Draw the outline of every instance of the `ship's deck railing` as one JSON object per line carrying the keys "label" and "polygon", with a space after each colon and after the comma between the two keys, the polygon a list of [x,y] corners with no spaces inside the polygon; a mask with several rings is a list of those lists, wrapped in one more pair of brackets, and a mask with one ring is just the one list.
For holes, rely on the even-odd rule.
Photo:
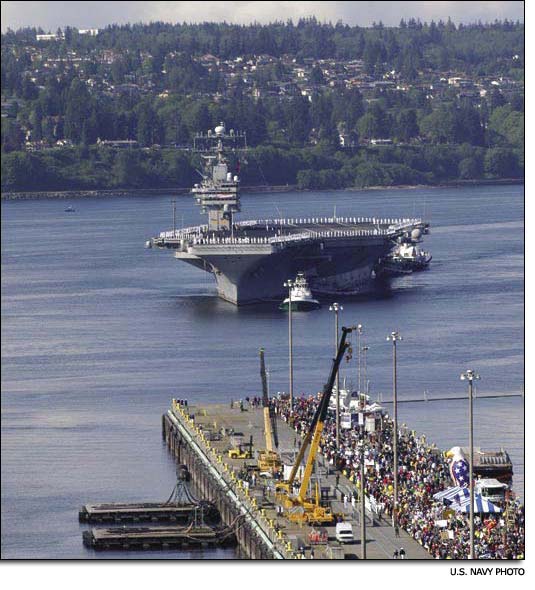
{"label": "ship's deck railing", "polygon": [[257,220],[249,220],[236,223],[237,226],[246,227],[261,225],[279,225],[283,226],[290,225],[332,224],[372,224],[403,227],[407,225],[412,225],[424,223],[418,218],[397,218],[353,217],[340,217],[335,217],[294,218],[280,218]]}
{"label": "ship's deck railing", "polygon": [[389,236],[389,231],[375,229],[373,230],[344,230],[322,231],[311,231],[288,235],[252,237],[213,237],[193,236],[191,240],[191,245],[238,245],[251,244],[266,245],[270,244],[274,245],[291,242],[314,240],[321,238],[327,239],[331,238]]}
{"label": "ship's deck railing", "polygon": [[208,237],[208,224],[184,228],[179,230],[160,232],[159,237],[163,239],[186,239],[198,244],[247,244],[254,243],[263,244],[294,241],[307,239],[336,237],[385,236],[392,235],[425,223],[419,218],[396,219],[364,218],[348,217],[338,217],[328,218],[322,217],[320,218],[286,218],[242,221],[235,224],[238,229],[258,227],[269,229],[280,228],[291,226],[307,225],[338,224],[356,225],[365,224],[372,225],[374,229],[334,229],[324,230],[306,229],[302,232],[294,234],[265,237],[234,236],[224,237]]}
{"label": "ship's deck railing", "polygon": [[188,227],[175,230],[160,232],[159,237],[162,238],[177,238],[177,239],[189,237],[193,235],[200,235],[208,231],[208,225],[204,223],[204,225]]}

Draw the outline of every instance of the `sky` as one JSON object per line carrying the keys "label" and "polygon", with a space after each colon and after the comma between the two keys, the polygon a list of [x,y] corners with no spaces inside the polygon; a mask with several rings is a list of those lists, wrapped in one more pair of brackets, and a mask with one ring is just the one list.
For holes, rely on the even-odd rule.
{"label": "sky", "polygon": [[365,26],[381,21],[386,25],[397,26],[402,18],[419,18],[423,21],[446,20],[449,16],[456,23],[468,23],[480,20],[486,22],[497,19],[524,20],[524,2],[518,1],[349,1],[270,1],[51,1],[37,2],[3,0],[1,4],[2,31],[24,27],[41,27],[46,31],[55,31],[58,27],[71,26],[79,28],[101,28],[114,23],[119,24],[150,21],[183,22],[223,21],[244,24],[256,21],[261,23],[315,16],[318,20],[336,22],[340,20],[347,24]]}

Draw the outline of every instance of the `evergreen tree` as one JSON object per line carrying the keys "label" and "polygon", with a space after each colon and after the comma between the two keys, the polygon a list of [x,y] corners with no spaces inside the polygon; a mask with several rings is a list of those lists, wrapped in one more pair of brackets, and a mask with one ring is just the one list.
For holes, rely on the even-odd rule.
{"label": "evergreen tree", "polygon": [[416,110],[412,109],[407,109],[399,112],[395,118],[394,133],[395,137],[402,141],[406,142],[419,135],[419,128],[417,122]]}
{"label": "evergreen tree", "polygon": [[42,108],[40,103],[36,102],[34,110],[32,114],[31,120],[32,128],[32,140],[37,141],[42,140],[43,136],[42,124],[43,118]]}
{"label": "evergreen tree", "polygon": [[317,65],[315,65],[312,69],[310,76],[310,83],[314,85],[324,85],[325,83],[325,79],[321,68]]}
{"label": "evergreen tree", "polygon": [[82,138],[82,132],[84,124],[90,113],[90,96],[84,83],[75,78],[72,82],[67,95],[64,127],[65,137],[71,140],[75,143],[79,143]]}
{"label": "evergreen tree", "polygon": [[161,128],[159,119],[157,114],[149,101],[144,101],[139,106],[137,110],[137,140],[141,146],[151,146],[161,141]]}

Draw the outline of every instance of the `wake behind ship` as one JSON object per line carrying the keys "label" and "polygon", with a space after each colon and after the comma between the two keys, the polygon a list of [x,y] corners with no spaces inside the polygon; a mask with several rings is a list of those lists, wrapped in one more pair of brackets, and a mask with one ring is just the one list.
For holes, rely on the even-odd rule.
{"label": "wake behind ship", "polygon": [[388,219],[353,217],[305,217],[236,221],[233,216],[240,211],[240,178],[229,171],[229,164],[226,154],[246,150],[246,135],[229,130],[228,134],[223,122],[212,131],[195,135],[194,149],[200,152],[203,161],[201,182],[193,187],[192,191],[202,211],[208,215],[208,224],[162,232],[147,242],[146,246],[173,249],[175,258],[182,260],[214,275],[219,297],[237,305],[278,300],[285,294],[284,281],[303,272],[313,293],[319,295],[343,296],[364,294],[373,290],[377,276],[387,274],[380,271],[388,254],[402,242],[418,243],[428,231],[429,224],[420,219]]}

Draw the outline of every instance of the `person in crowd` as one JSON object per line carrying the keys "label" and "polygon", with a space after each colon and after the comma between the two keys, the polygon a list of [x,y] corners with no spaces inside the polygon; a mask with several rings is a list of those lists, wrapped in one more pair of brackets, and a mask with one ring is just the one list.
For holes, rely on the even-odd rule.
{"label": "person in crowd", "polygon": [[[448,517],[446,528],[440,527],[435,523],[443,520],[444,506],[433,498],[434,494],[451,485],[448,463],[442,454],[422,436],[418,436],[416,432],[401,428],[398,434],[398,525],[437,559],[465,559],[469,557],[470,545],[468,518],[465,514],[456,513]],[[327,464],[337,471],[337,487],[341,473],[358,489],[360,488],[359,442],[365,442],[367,466],[365,481],[365,492],[373,505],[380,507],[381,515],[391,519],[393,507],[393,422],[388,416],[384,416],[382,429],[369,438],[364,432],[352,429],[344,430],[340,433],[340,448],[336,449],[335,415],[329,415],[322,434],[321,451]],[[494,559],[523,559],[525,531],[524,506],[512,496],[502,508],[515,516],[507,522],[500,514],[485,515],[476,522],[476,554]],[[293,411],[289,410],[287,400],[275,396],[270,401],[277,415],[296,431],[298,446],[309,429],[321,394],[295,397]]]}

